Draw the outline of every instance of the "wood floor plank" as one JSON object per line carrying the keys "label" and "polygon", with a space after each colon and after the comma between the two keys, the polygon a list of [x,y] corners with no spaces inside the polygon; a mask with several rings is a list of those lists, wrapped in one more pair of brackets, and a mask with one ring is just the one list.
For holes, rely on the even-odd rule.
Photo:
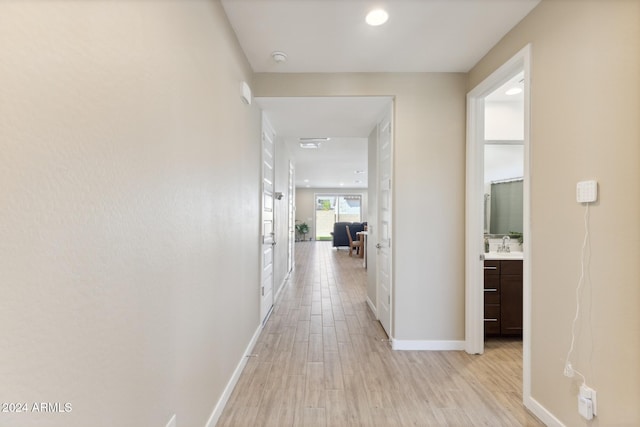
{"label": "wood floor plank", "polygon": [[303,419],[302,425],[306,427],[326,427],[325,408],[304,408]]}
{"label": "wood floor plank", "polygon": [[339,353],[336,351],[325,351],[324,356],[325,390],[344,389],[342,369]]}
{"label": "wood floor plank", "polygon": [[309,340],[310,330],[310,323],[312,323],[308,320],[299,320],[296,328],[295,339],[296,342],[304,341],[308,341]]}
{"label": "wood floor plank", "polygon": [[349,414],[349,409],[347,403],[347,397],[344,390],[335,390],[331,389],[326,391],[326,423],[327,427],[344,427],[350,425]]}
{"label": "wood floor plank", "polygon": [[335,326],[324,326],[322,335],[323,339],[323,347],[324,351],[333,351],[337,352],[338,350],[337,344],[338,344],[337,338],[337,334]]}
{"label": "wood floor plank", "polygon": [[283,427],[289,427],[301,425],[303,417],[303,405],[305,384],[306,378],[302,375],[290,375],[285,378],[286,386],[281,390],[282,394],[282,400],[279,412],[279,425]]}
{"label": "wood floor plank", "polygon": [[322,334],[310,334],[309,341],[308,362],[322,362],[324,359],[323,342],[323,338]]}
{"label": "wood floor plank", "polygon": [[324,363],[320,362],[309,362],[307,365],[307,371],[305,388],[304,403],[304,408],[324,408],[325,406]]}
{"label": "wood floor plank", "polygon": [[345,320],[336,320],[335,323],[336,338],[338,342],[350,342],[350,336],[348,327]]}
{"label": "wood floor plank", "polygon": [[285,284],[271,316],[263,330],[241,375],[217,424],[222,427],[277,426],[287,427],[332,426],[453,426],[457,427],[478,426],[543,426],[541,422],[525,409],[522,403],[522,342],[511,339],[487,340],[484,355],[472,355],[459,351],[393,351],[383,329],[374,317],[366,302],[366,271],[362,266],[362,260],[332,248],[330,242],[301,242],[296,245],[295,270]]}

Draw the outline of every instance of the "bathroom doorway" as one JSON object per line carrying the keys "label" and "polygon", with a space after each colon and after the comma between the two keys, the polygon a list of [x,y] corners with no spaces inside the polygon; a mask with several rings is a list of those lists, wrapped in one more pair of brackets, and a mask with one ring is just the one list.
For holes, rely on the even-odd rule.
{"label": "bathroom doorway", "polygon": [[[511,249],[519,239],[511,239],[510,232],[519,232],[519,237],[522,241],[522,299],[523,395],[526,399],[530,397],[530,338],[529,334],[530,314],[530,224],[530,203],[529,156],[530,146],[529,135],[530,45],[526,47],[488,77],[467,95],[467,165],[465,283],[466,320],[465,331],[465,350],[472,354],[482,354],[484,350],[485,326],[485,293],[484,284],[486,235],[492,235],[492,223],[504,223],[507,231],[501,230],[495,234],[509,239],[488,239],[493,250],[498,244]],[[486,166],[484,161],[495,161],[500,157],[514,157],[517,151],[522,151],[522,163],[506,176],[488,180],[497,183],[521,181],[522,205],[522,230],[511,230],[515,225],[507,218],[499,218],[501,208],[491,204],[491,197],[498,198],[487,186],[485,172],[491,172],[493,166]],[[513,95],[506,95],[506,89],[519,88],[522,101],[520,109],[508,104]],[[496,169],[513,169],[502,165]]]}

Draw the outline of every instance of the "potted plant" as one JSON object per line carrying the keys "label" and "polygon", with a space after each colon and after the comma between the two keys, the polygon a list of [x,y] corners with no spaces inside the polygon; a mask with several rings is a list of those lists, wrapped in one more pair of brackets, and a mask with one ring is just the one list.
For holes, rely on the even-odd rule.
{"label": "potted plant", "polygon": [[303,239],[301,240],[305,241],[306,239],[306,234],[309,233],[309,226],[304,222],[295,225],[296,230],[298,234],[303,236]]}

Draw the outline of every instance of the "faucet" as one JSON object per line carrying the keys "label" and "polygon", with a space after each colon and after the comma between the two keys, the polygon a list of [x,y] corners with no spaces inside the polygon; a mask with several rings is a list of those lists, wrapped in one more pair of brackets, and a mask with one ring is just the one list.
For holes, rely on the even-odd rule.
{"label": "faucet", "polygon": [[502,245],[499,249],[498,252],[503,252],[510,253],[510,248],[509,244],[510,240],[510,236],[506,235],[504,235],[502,241]]}

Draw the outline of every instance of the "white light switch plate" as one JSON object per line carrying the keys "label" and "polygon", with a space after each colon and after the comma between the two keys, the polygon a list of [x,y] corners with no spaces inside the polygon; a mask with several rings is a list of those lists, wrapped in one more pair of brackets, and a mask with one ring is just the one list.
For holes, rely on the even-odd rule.
{"label": "white light switch plate", "polygon": [[593,180],[583,181],[577,183],[577,203],[586,203],[595,202],[597,199],[597,181]]}

